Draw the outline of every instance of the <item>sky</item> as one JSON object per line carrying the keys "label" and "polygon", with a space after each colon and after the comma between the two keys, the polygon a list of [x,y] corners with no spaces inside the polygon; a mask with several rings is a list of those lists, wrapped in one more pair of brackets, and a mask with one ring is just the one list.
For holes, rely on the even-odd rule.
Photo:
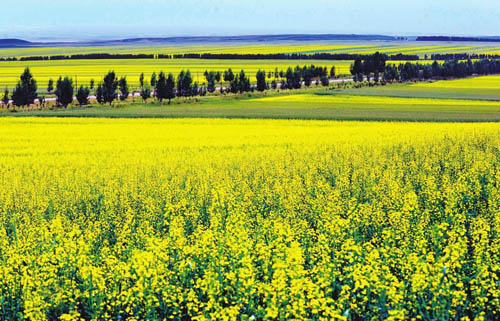
{"label": "sky", "polygon": [[416,1],[400,0],[216,0],[52,0],[48,1],[32,0],[9,1],[3,4],[3,13],[0,19],[0,38],[20,38],[28,40],[77,40],[118,39],[132,37],[152,37],[218,35],[290,34],[296,33],[325,34],[346,33],[400,35],[454,35],[467,36],[490,35],[500,36],[500,0],[420,0]]}

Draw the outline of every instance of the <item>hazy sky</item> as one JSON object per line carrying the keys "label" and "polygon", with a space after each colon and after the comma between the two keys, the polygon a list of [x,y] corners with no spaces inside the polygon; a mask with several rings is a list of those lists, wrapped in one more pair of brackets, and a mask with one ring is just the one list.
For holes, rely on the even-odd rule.
{"label": "hazy sky", "polygon": [[404,35],[431,34],[476,35],[500,35],[500,0],[420,0],[416,1],[400,0],[221,0],[54,0],[47,1],[35,0],[6,0],[2,7],[4,9],[0,19],[0,37],[17,37],[30,40],[41,39],[76,39],[117,38],[145,36],[208,35],[274,34],[289,33],[350,33]]}

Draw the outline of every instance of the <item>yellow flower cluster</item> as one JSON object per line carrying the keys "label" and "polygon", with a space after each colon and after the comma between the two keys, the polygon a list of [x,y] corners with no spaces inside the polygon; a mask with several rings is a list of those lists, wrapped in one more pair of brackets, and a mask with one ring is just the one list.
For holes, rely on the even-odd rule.
{"label": "yellow flower cluster", "polygon": [[500,126],[496,124],[447,124],[257,120],[51,119],[17,118],[0,120],[0,320],[436,320],[498,320],[500,308]]}

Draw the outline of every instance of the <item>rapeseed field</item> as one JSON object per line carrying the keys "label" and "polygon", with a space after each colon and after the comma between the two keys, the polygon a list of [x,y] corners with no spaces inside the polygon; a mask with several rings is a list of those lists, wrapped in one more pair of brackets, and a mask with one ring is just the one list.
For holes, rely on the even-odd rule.
{"label": "rapeseed field", "polygon": [[405,41],[399,42],[386,42],[378,43],[358,41],[326,41],[322,43],[312,43],[308,42],[300,43],[293,42],[273,43],[257,43],[201,44],[194,44],[182,43],[166,45],[164,44],[155,46],[151,45],[98,46],[48,47],[20,48],[0,48],[0,57],[48,56],[66,54],[64,55],[97,53],[156,54],[214,53],[251,54],[296,53],[349,53],[372,54],[378,51],[387,54],[415,54],[421,56],[443,53],[473,53],[496,54],[500,53],[500,47],[495,43],[467,43],[466,45],[458,43],[421,42],[417,43]]}
{"label": "rapeseed field", "polygon": [[464,124],[304,121],[295,120],[2,118],[0,126],[0,320],[499,320],[500,272],[500,127],[497,123]]}
{"label": "rapeseed field", "polygon": [[500,76],[496,75],[488,75],[488,76],[465,78],[463,79],[458,79],[443,81],[439,81],[428,83],[416,83],[411,85],[412,87],[435,88],[449,89],[462,90],[471,90],[478,89],[487,90],[489,89],[500,90]]}

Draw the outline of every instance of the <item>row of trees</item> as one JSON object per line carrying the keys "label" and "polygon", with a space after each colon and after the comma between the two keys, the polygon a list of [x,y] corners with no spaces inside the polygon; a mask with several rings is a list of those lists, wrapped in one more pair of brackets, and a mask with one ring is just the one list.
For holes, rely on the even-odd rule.
{"label": "row of trees", "polygon": [[[307,54],[293,53],[257,54],[207,53],[192,53],[169,55],[171,54],[121,54],[99,53],[90,53],[88,54],[60,55],[48,56],[5,57],[0,58],[0,61],[33,61],[56,60],[71,60],[94,59],[179,59],[236,60],[340,60],[364,60],[369,59],[371,55],[340,53],[319,53]],[[425,55],[423,60],[440,60],[495,59],[500,59],[500,54],[476,53],[438,53],[440,54]],[[381,54],[386,61],[416,61],[420,60],[420,56],[400,53],[391,55]]]}
{"label": "row of trees", "polygon": [[484,75],[500,73],[500,60],[483,59],[478,61],[460,61],[456,60],[446,61],[441,64],[435,60],[432,64],[413,64],[408,62],[403,64],[395,65],[387,65],[384,74],[384,80],[391,82],[395,81],[424,80],[435,78],[461,78],[476,75]]}
{"label": "row of trees", "polygon": [[[71,60],[94,59],[206,59],[211,60],[215,59],[238,60],[345,60],[366,59],[369,55],[342,53],[317,53],[309,54],[291,53],[259,54],[215,53],[191,53],[171,55],[167,54],[121,54],[99,53],[90,53],[88,54],[60,55],[48,56],[42,56],[10,57],[0,58],[0,61],[32,61],[55,60]],[[401,54],[385,55],[386,60],[420,60],[418,55]]]}
{"label": "row of trees", "polygon": [[406,81],[414,79],[449,78],[460,78],[476,74],[481,75],[500,73],[500,60],[489,59],[485,59],[474,61],[470,59],[466,61],[456,60],[449,60],[442,63],[435,61],[431,64],[424,64],[408,62],[397,65],[391,64],[387,64],[384,56],[377,53],[364,60],[358,59],[352,64],[350,70],[353,77],[354,81],[370,80],[372,76],[377,83],[383,73],[383,79],[390,82],[395,81]]}
{"label": "row of trees", "polygon": [[350,71],[353,76],[354,81],[362,81],[366,77],[369,81],[373,73],[375,81],[378,81],[381,73],[384,73],[386,66],[387,56],[377,52],[363,60],[358,57],[351,66]]}
{"label": "row of trees", "polygon": [[[45,101],[45,97],[37,94],[38,87],[37,83],[30,71],[29,68],[26,68],[20,78],[20,80],[17,84],[10,97],[9,96],[9,91],[6,87],[2,100],[4,105],[8,106],[11,99],[15,106],[24,107],[34,104],[37,99],[42,106]],[[55,89],[54,93],[57,98],[57,104],[65,107],[69,104],[73,102],[73,97],[74,91],[72,79],[67,77],[63,78],[59,77],[55,88],[52,80],[49,81],[48,89],[49,93]],[[77,93],[76,97],[80,105],[88,104],[88,98],[90,94],[90,89],[86,87],[81,86]]]}
{"label": "row of trees", "polygon": [[[31,73],[29,68],[26,68],[20,78],[20,79],[12,93],[11,97],[9,97],[9,91],[6,87],[2,101],[7,107],[12,99],[14,106],[23,107],[33,105],[37,99],[42,107],[45,101],[45,97],[38,94],[38,89],[37,82]],[[56,97],[57,106],[67,107],[74,99],[74,88],[72,79],[68,77],[59,77],[54,88],[54,84],[53,80],[49,80],[47,90],[49,94],[53,92]],[[76,94],[76,98],[80,105],[85,105],[89,103],[90,88],[82,86],[81,85]]]}
{"label": "row of trees", "polygon": [[[220,60],[218,59],[227,60],[347,60],[366,59],[370,57],[370,55],[339,53],[319,53],[307,54],[293,53],[289,54],[285,53],[265,54],[244,54],[222,53],[187,53],[185,54],[177,54],[173,55],[173,59],[211,59]],[[421,59],[418,55],[410,55],[399,53],[400,54],[388,55],[383,54],[386,60],[410,60],[412,61]]]}
{"label": "row of trees", "polygon": [[[457,53],[444,53],[442,54],[432,54],[430,57],[431,60],[467,60],[472,59],[470,60],[491,59],[500,59],[500,55],[496,54],[479,54]],[[426,54],[426,59],[428,58]]]}
{"label": "row of trees", "polygon": [[193,82],[190,70],[184,71],[183,69],[176,80],[171,72],[167,76],[164,72],[160,72],[158,76],[154,72],[151,77],[150,84],[146,84],[143,72],[139,78],[141,89],[140,94],[144,101],[145,101],[152,96],[157,98],[162,105],[164,100],[168,100],[169,105],[174,97],[190,97],[199,95],[204,96],[208,90],[204,86],[200,87],[197,82]]}
{"label": "row of trees", "polygon": [[[287,89],[299,89],[303,84],[310,86],[314,77],[321,77],[321,81],[325,86],[329,83],[327,75],[328,71],[326,67],[310,66],[290,68],[285,72],[276,70],[273,74],[259,70],[256,75],[257,79],[257,86],[252,86],[250,79],[243,70],[236,74],[230,69],[223,72],[206,71],[205,75],[208,85],[200,87],[198,83],[193,81],[190,70],[181,71],[176,79],[171,73],[167,75],[161,71],[158,76],[154,72],[148,85],[145,81],[144,73],[140,74],[140,94],[144,101],[152,96],[158,99],[162,104],[165,99],[170,104],[173,98],[180,97],[204,96],[208,92],[215,92],[216,84],[224,80],[230,84],[226,87],[220,87],[220,92],[242,93],[256,90],[263,91],[271,88],[265,77],[283,77],[280,88]],[[111,104],[118,99],[124,101],[131,95],[126,77],[118,78],[114,71],[110,71],[97,86],[95,90],[95,98],[99,104]],[[10,98],[8,88],[4,94],[3,101],[7,106],[11,98],[15,106],[28,106],[34,104],[38,98],[41,106],[45,100],[44,96],[39,96],[37,92],[38,88],[36,81],[28,68],[26,68]],[[57,106],[66,107],[73,102],[75,93],[73,81],[70,77],[59,77],[56,83],[50,78],[46,92],[55,94]],[[91,80],[90,87],[80,86],[76,93],[76,99],[80,105],[88,105],[90,94],[96,84]],[[330,68],[330,76],[335,76],[335,67]],[[272,83],[273,90],[278,87],[276,79]]]}

